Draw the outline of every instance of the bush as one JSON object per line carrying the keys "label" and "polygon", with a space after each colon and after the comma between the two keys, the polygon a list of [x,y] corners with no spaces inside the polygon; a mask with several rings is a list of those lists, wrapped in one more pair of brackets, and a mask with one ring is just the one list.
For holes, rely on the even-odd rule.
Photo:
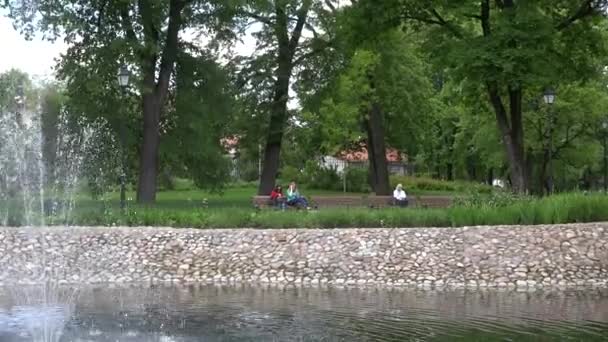
{"label": "bush", "polygon": [[460,207],[477,207],[475,208],[484,207],[505,207],[520,202],[530,201],[534,199],[528,196],[520,195],[505,191],[497,191],[488,194],[476,192],[470,192],[468,195],[454,198],[453,206]]}
{"label": "bush", "polygon": [[294,181],[298,183],[305,183],[301,180],[303,176],[299,169],[295,167],[287,165],[287,166],[282,167],[279,178],[285,182],[286,185],[290,182]]}
{"label": "bush", "polygon": [[259,165],[253,162],[241,161],[239,159],[239,163],[237,164],[238,172],[238,180],[249,182],[257,181],[259,178]]}
{"label": "bush", "polygon": [[314,189],[328,190],[335,191],[339,191],[343,189],[343,184],[341,176],[337,172],[335,168],[323,168],[315,161],[312,160],[307,162],[300,182],[304,184],[309,188]]}
{"label": "bush", "polygon": [[346,174],[346,186],[347,192],[368,193],[371,191],[368,181],[368,177],[369,173],[366,168],[349,168],[345,170]]}
{"label": "bush", "polygon": [[446,192],[469,193],[491,193],[493,189],[487,185],[478,183],[463,181],[448,181],[435,179],[427,177],[397,176],[391,176],[390,179],[391,186],[394,188],[398,184],[402,184],[406,191],[414,192],[427,191]]}

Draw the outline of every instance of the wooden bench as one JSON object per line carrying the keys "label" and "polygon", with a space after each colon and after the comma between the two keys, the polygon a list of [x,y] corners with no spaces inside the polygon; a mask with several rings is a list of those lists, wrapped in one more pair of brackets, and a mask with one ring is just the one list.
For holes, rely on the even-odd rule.
{"label": "wooden bench", "polygon": [[[368,196],[338,195],[332,196],[317,196],[307,197],[311,207],[317,207],[321,208],[328,207],[358,207],[381,208],[393,206],[394,202],[392,196],[380,196],[372,195]],[[452,198],[448,196],[412,196],[408,198],[409,202],[409,207],[434,208],[442,208],[449,207],[452,203]],[[268,196],[254,196],[252,200],[253,206],[257,208],[267,208],[275,206]]]}

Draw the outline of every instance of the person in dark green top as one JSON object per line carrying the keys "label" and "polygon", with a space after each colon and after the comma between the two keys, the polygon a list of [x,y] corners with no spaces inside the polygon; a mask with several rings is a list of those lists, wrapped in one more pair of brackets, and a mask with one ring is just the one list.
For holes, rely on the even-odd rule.
{"label": "person in dark green top", "polygon": [[295,182],[291,182],[288,189],[287,194],[287,204],[291,206],[293,206],[305,208],[309,208],[307,199],[301,195],[298,190]]}

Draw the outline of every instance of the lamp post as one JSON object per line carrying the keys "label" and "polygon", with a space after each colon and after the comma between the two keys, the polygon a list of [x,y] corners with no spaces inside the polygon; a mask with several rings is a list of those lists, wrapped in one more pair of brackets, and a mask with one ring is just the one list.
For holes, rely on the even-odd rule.
{"label": "lamp post", "polygon": [[[120,130],[121,152],[121,164],[120,187],[120,206],[121,210],[124,210],[126,206],[126,132],[125,127],[124,120],[119,120]],[[123,94],[123,100],[126,96],[125,95],[127,88],[129,84],[129,77],[130,75],[127,67],[124,65],[120,67],[118,75],[118,82]]]}
{"label": "lamp post", "polygon": [[551,88],[547,88],[543,94],[544,102],[549,105],[548,122],[548,130],[549,135],[548,148],[548,160],[547,171],[548,175],[547,184],[547,189],[549,194],[553,194],[553,172],[552,168],[553,148],[553,110],[552,106],[555,101],[556,95],[555,91]]}
{"label": "lamp post", "polygon": [[604,172],[603,178],[603,182],[604,192],[608,194],[608,137],[608,118],[606,118],[602,124],[603,132],[603,174]]}

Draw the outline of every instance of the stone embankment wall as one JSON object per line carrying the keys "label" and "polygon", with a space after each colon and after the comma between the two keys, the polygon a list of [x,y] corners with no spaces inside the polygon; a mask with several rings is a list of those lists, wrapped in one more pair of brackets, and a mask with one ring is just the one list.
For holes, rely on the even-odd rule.
{"label": "stone embankment wall", "polygon": [[608,286],[608,223],[572,225],[444,228],[368,229],[326,229],[258,230],[240,229],[204,230],[153,228],[72,227],[68,228],[0,228],[0,283],[26,283],[49,279],[65,282],[117,282],[152,281],[293,283],[298,284],[423,286],[486,287]]}

